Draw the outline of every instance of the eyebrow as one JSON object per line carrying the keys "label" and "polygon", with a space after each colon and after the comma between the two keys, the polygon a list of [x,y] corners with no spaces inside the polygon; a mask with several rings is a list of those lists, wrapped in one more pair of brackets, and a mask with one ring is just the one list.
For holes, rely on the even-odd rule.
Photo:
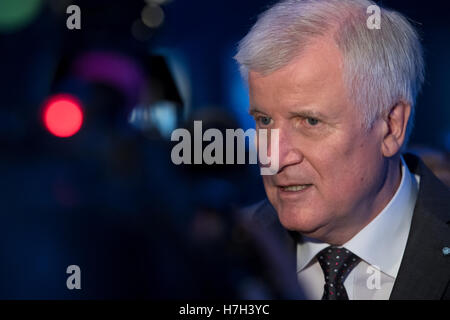
{"label": "eyebrow", "polygon": [[258,113],[264,114],[266,113],[260,110],[256,107],[254,106],[250,106],[249,110],[249,114],[253,116]]}
{"label": "eyebrow", "polygon": [[328,117],[324,114],[315,110],[305,109],[306,110],[302,110],[290,112],[289,113],[290,116],[299,116],[305,118],[314,118],[327,119]]}
{"label": "eyebrow", "polygon": [[[289,116],[293,117],[297,116],[305,118],[314,118],[327,119],[328,117],[324,114],[315,110],[305,109],[306,110],[293,111],[289,112]],[[250,106],[249,110],[249,114],[253,116],[258,113],[265,114],[267,114],[256,107],[254,106]]]}

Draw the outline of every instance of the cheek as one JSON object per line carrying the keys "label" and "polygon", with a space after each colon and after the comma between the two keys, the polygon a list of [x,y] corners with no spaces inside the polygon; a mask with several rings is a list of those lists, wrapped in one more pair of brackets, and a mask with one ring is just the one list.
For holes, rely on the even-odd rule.
{"label": "cheek", "polygon": [[374,146],[350,139],[335,140],[331,143],[324,145],[317,146],[316,151],[304,156],[309,159],[309,161],[317,175],[318,181],[318,190],[328,199],[334,199],[339,200],[346,194],[351,197],[350,193],[358,193],[360,188],[367,184],[372,178],[373,173],[379,162],[379,156]]}

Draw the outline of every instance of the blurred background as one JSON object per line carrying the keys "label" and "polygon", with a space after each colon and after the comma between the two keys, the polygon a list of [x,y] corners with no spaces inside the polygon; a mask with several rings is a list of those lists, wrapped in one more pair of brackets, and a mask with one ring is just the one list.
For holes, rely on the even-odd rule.
{"label": "blurred background", "polygon": [[[279,276],[290,266],[288,262],[276,266],[269,264],[282,241],[276,234],[267,242],[248,228],[235,212],[237,208],[255,203],[266,197],[256,165],[216,165],[174,166],[170,158],[171,147],[170,134],[175,128],[184,127],[192,131],[192,120],[203,120],[203,128],[253,128],[253,121],[247,112],[248,102],[247,90],[233,59],[237,43],[255,22],[258,14],[275,1],[261,0],[238,1],[173,0],[0,0],[0,260],[0,299],[180,298],[300,298],[302,293],[289,280]],[[417,104],[415,128],[409,148],[422,156],[443,181],[450,185],[450,10],[443,1],[396,0],[378,2],[400,11],[418,23],[426,54],[426,82]],[[67,290],[66,267],[73,264],[82,269],[82,290]],[[66,24],[75,25],[71,17],[75,11],[66,11],[71,4],[80,7],[81,29],[69,29]]]}

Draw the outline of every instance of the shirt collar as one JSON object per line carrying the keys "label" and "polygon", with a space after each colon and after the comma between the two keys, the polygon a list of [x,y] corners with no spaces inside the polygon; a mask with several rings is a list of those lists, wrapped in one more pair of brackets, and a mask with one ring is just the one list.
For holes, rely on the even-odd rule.
{"label": "shirt collar", "polygon": [[[401,156],[402,176],[400,184],[396,192],[393,197],[383,210],[365,227],[343,246],[371,265],[378,267],[381,271],[394,278],[396,278],[400,265],[408,236],[418,191],[418,185],[416,180],[409,170]],[[297,245],[297,268],[298,272],[304,269],[314,258],[321,250],[330,245],[304,236],[302,242]]]}

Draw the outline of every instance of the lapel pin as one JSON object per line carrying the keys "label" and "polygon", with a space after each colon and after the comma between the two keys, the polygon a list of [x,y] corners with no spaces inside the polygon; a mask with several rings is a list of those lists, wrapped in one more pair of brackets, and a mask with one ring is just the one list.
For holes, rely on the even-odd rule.
{"label": "lapel pin", "polygon": [[444,247],[442,250],[444,256],[446,256],[450,255],[450,248],[448,247]]}

